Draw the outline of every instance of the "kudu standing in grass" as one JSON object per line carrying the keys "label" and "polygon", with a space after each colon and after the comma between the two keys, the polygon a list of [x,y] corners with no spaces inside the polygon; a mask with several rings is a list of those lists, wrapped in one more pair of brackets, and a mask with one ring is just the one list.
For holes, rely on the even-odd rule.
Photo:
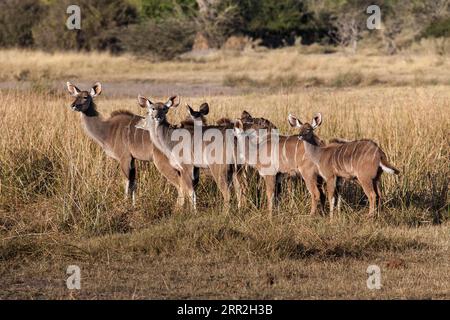
{"label": "kudu standing in grass", "polygon": [[170,97],[168,101],[164,103],[160,102],[153,102],[145,97],[138,95],[138,102],[141,107],[146,108],[148,113],[145,119],[136,124],[137,127],[148,131],[153,145],[153,150],[154,156],[158,155],[167,160],[159,162],[158,170],[164,175],[167,172],[176,172],[176,176],[169,180],[178,190],[179,194],[177,205],[179,207],[183,206],[184,202],[185,196],[189,196],[193,209],[196,210],[196,201],[195,184],[196,186],[195,168],[193,164],[185,163],[181,163],[172,153],[172,149],[174,142],[171,138],[174,130],[181,128],[173,125],[168,122],[166,117],[167,113],[171,108],[175,108],[179,105],[179,101],[175,103],[177,96]]}
{"label": "kudu standing in grass", "polygon": [[[195,111],[190,105],[185,105],[188,111],[188,115],[185,120],[181,121],[180,126],[182,128],[191,128],[195,125],[200,124],[204,126],[207,125],[206,115],[209,113],[209,107],[208,103],[203,103],[200,107],[198,111]],[[194,182],[194,189],[198,185],[200,177],[200,171],[198,167],[194,167],[193,177],[194,179],[193,184]]]}
{"label": "kudu standing in grass", "polygon": [[[244,126],[244,130],[250,130],[254,133],[257,138],[260,138],[260,133],[266,134],[272,131],[272,129],[276,130],[277,128],[272,122],[262,117],[254,117],[248,112],[245,109],[241,114],[240,118],[234,120],[227,118],[222,118],[217,121],[217,124],[230,128],[234,128],[237,121],[240,120]],[[240,189],[236,190],[238,198],[238,207],[242,206],[244,200],[248,200],[246,195],[249,191],[249,185],[248,183],[250,178],[251,172],[253,168],[246,163],[244,158],[243,164],[236,164],[235,176],[234,179],[238,182]]]}
{"label": "kudu standing in grass", "polygon": [[299,140],[303,141],[306,155],[316,166],[320,174],[325,180],[328,200],[330,205],[330,215],[332,218],[335,199],[335,195],[336,183],[338,178],[349,179],[356,179],[362,187],[369,201],[369,215],[374,215],[376,204],[378,199],[378,208],[381,204],[381,194],[380,179],[383,171],[392,174],[398,174],[400,171],[388,162],[386,155],[380,147],[374,142],[370,140],[360,140],[348,141],[340,140],[339,143],[332,143],[326,146],[322,145],[317,145],[314,132],[322,123],[322,115],[319,113],[312,118],[311,124],[307,123],[302,124],[295,116],[289,114],[289,121],[291,125],[300,129],[298,136]]}
{"label": "kudu standing in grass", "polygon": [[[220,164],[210,163],[206,163],[203,167],[208,174],[212,175],[219,187],[224,198],[226,210],[228,207],[227,202],[229,202],[230,196],[229,187],[233,184],[237,200],[238,208],[241,208],[244,202],[245,195],[248,191],[248,166],[235,162],[233,163]],[[260,129],[265,129],[267,130],[276,129],[276,126],[268,120],[263,118],[253,118],[247,111],[243,111],[240,119],[245,125],[247,129],[253,129],[258,134]],[[223,135],[226,130],[230,130],[230,134],[232,133],[235,121],[228,118],[222,118],[217,121],[217,126],[206,126],[203,123],[203,132],[209,129],[217,130],[217,129],[221,130]],[[188,111],[192,119],[198,119],[200,114],[205,114],[205,105],[203,104],[198,111],[194,111],[191,107],[188,106]],[[225,140],[223,140],[224,146],[224,153],[229,152],[233,153],[233,158],[235,161],[237,156],[236,143],[236,139],[233,138],[233,147],[225,146]],[[205,146],[207,146],[209,142],[205,142]],[[199,122],[194,123],[199,124]]]}
{"label": "kudu standing in grass", "polygon": [[130,196],[135,204],[136,174],[135,160],[148,161],[153,161],[159,172],[177,189],[178,193],[177,206],[182,206],[184,202],[184,193],[182,192],[179,180],[179,172],[168,165],[168,158],[154,146],[147,130],[140,129],[138,124],[145,120],[143,117],[134,114],[128,111],[121,110],[112,112],[109,119],[103,119],[96,109],[94,98],[100,94],[102,90],[100,83],[96,83],[90,91],[82,91],[72,84],[68,82],[67,87],[70,93],[76,98],[72,105],[73,110],[81,112],[81,117],[83,125],[87,134],[103,148],[107,155],[119,161],[121,169],[127,179],[125,195]]}
{"label": "kudu standing in grass", "polygon": [[[204,117],[209,111],[209,105],[203,104],[198,111],[194,111],[189,105],[188,108],[190,119],[182,123],[181,127],[171,126],[166,119],[166,115],[169,109],[177,106],[174,101],[175,97],[173,97],[165,104],[157,104],[152,102],[146,98],[139,96],[140,106],[145,106],[149,111],[149,117],[151,121],[147,122],[146,127],[149,131],[154,145],[170,159],[169,164],[175,168],[180,172],[180,178],[183,182],[185,186],[191,181],[194,188],[198,179],[198,168],[206,170],[213,178],[222,194],[224,201],[224,209],[228,212],[231,196],[230,189],[232,184],[234,184],[238,201],[238,206],[240,206],[242,193],[236,172],[238,167],[234,160],[236,156],[236,147],[233,134],[233,126],[229,124],[225,123],[219,125],[211,126],[205,125]],[[180,157],[186,156],[188,161],[180,161],[173,152],[177,143],[171,139],[178,135],[182,130],[189,135],[190,143],[189,150],[182,150],[188,152]],[[214,155],[212,158],[206,151],[210,146],[219,148],[214,150]],[[195,194],[194,190],[186,189],[188,193],[193,195],[195,202]],[[203,139],[208,135],[214,133],[211,140]],[[195,153],[198,147],[200,151],[198,159]],[[231,141],[227,140],[231,137]]]}
{"label": "kudu standing in grass", "polygon": [[[315,214],[317,209],[317,203],[324,198],[318,184],[320,179],[318,171],[313,162],[305,156],[305,150],[303,144],[299,141],[297,136],[291,136],[279,135],[276,133],[266,135],[266,137],[257,137],[258,141],[254,147],[257,151],[256,163],[249,163],[249,149],[246,148],[241,154],[245,162],[256,169],[265,182],[268,211],[272,213],[275,201],[278,200],[280,191],[279,186],[282,175],[286,175],[295,176],[300,174],[305,182],[306,186],[312,197],[311,214]],[[243,120],[237,120],[234,125],[237,137],[243,138],[248,135],[252,136],[256,133],[249,129]],[[267,156],[273,161],[271,170],[267,170],[269,164],[260,162],[262,158]],[[313,142],[317,145],[322,145],[323,143],[316,135]],[[254,139],[249,139],[249,144],[255,144]],[[266,156],[261,154],[266,152]]]}
{"label": "kudu standing in grass", "polygon": [[153,145],[147,132],[134,126],[143,118],[128,111],[121,110],[112,112],[108,119],[104,119],[97,110],[94,98],[101,94],[102,90],[101,84],[97,82],[89,91],[83,91],[67,81],[67,88],[69,93],[76,98],[71,105],[72,109],[81,113],[81,120],[86,133],[96,142],[101,146],[107,155],[119,161],[121,169],[127,180],[125,191],[126,197],[131,196],[133,205],[135,201],[136,179],[136,172],[135,159],[145,161],[152,161],[153,157]]}

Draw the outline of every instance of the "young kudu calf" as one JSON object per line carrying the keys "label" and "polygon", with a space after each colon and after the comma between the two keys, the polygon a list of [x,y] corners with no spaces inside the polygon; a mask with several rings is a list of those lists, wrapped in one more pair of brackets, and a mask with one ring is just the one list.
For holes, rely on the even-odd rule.
{"label": "young kudu calf", "polygon": [[380,178],[383,171],[392,174],[398,174],[399,170],[397,169],[388,162],[386,155],[376,143],[370,140],[358,140],[350,141],[340,140],[327,146],[317,145],[314,133],[314,130],[320,126],[322,122],[322,115],[319,113],[312,118],[311,124],[307,123],[302,124],[295,116],[289,114],[289,121],[291,125],[300,129],[298,138],[303,141],[306,156],[314,163],[320,174],[326,180],[327,190],[327,195],[330,206],[330,215],[332,218],[335,199],[334,198],[337,178],[352,179],[356,179],[362,187],[369,200],[370,207],[369,211],[369,215],[374,215],[376,203],[378,199],[378,207],[381,203],[381,197]]}

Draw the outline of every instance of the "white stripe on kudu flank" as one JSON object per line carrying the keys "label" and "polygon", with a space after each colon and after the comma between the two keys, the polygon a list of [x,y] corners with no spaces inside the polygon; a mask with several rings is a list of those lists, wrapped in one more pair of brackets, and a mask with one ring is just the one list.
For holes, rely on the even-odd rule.
{"label": "white stripe on kudu flank", "polygon": [[348,144],[345,144],[344,147],[345,147],[345,151],[343,153],[343,158],[344,166],[345,170],[349,173],[349,171],[347,167],[348,163],[345,157],[348,146]]}
{"label": "white stripe on kudu flank", "polygon": [[358,142],[354,144],[354,148],[351,154],[351,160],[350,158],[351,165],[351,169],[353,175],[354,169],[353,163],[354,161],[354,154],[357,149],[358,144],[359,146],[359,140]]}

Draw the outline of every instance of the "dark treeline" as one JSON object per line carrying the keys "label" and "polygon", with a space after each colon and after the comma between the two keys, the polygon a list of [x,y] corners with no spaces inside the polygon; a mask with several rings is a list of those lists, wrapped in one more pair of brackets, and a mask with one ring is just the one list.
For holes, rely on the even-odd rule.
{"label": "dark treeline", "polygon": [[[221,48],[231,36],[237,36],[270,48],[292,45],[300,43],[306,45],[313,44],[346,46],[355,52],[361,39],[374,36],[366,27],[367,14],[365,9],[373,3],[381,7],[383,29],[376,32],[375,37],[383,44],[387,53],[394,54],[401,48],[424,37],[448,37],[450,33],[450,24],[448,0],[377,0],[373,1],[357,0],[114,0],[0,0],[0,47],[26,47],[47,50],[105,50],[115,53],[131,51],[139,54],[148,53],[163,58],[170,59],[197,46],[204,48]],[[81,9],[81,30],[67,30],[66,23],[68,6],[76,3]]]}

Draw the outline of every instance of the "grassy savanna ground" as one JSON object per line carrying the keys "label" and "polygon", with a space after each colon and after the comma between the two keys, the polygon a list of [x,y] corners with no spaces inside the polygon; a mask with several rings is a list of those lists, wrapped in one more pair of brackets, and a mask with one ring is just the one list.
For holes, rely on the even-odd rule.
{"label": "grassy savanna ground", "polygon": [[[0,171],[0,298],[378,298],[450,298],[450,239],[448,201],[450,112],[447,57],[428,55],[392,56],[298,55],[293,49],[237,55],[219,54],[201,60],[157,63],[103,54],[49,54],[15,51],[0,51],[0,75],[8,88],[20,85],[18,79],[32,83],[20,89],[0,90]],[[68,109],[71,99],[63,89],[66,80],[85,82],[105,81],[104,91],[97,101],[99,111],[106,115],[117,108],[142,113],[133,94],[114,95],[107,90],[126,80],[131,92],[135,81],[150,80],[140,84],[143,94],[151,96],[154,83],[165,83],[167,94],[172,94],[171,84],[180,83],[234,85],[238,89],[231,95],[183,94],[183,101],[197,106],[204,101],[211,103],[210,122],[224,116],[238,117],[243,109],[271,120],[285,133],[295,134],[285,121],[289,111],[308,121],[314,112],[322,111],[324,122],[318,133],[322,138],[371,138],[378,142],[402,174],[398,177],[383,175],[384,209],[376,220],[366,220],[367,204],[360,188],[347,184],[343,210],[336,219],[309,216],[309,197],[302,182],[293,183],[291,193],[283,195],[280,208],[270,220],[254,180],[247,207],[223,215],[220,195],[211,181],[203,179],[198,191],[199,211],[172,213],[176,193],[151,165],[139,164],[139,188],[135,209],[123,200],[123,179],[115,161],[108,158],[81,130],[78,114]],[[74,292],[65,287],[67,265],[81,266],[82,290]],[[372,264],[380,265],[382,275],[382,290],[368,290],[366,268]],[[185,117],[185,108],[180,108],[169,116],[174,123]],[[315,76],[320,81],[307,83],[300,80]],[[287,75],[296,75],[289,84],[282,81]],[[367,81],[374,75],[381,81]],[[345,82],[335,82],[344,74]]]}
{"label": "grassy savanna ground", "polygon": [[218,51],[205,55],[189,55],[176,61],[154,63],[148,60],[127,55],[115,57],[105,53],[99,54],[59,53],[51,54],[31,51],[13,50],[4,50],[0,52],[0,81],[18,80],[25,81],[59,80],[64,81],[70,79],[90,81],[94,79],[105,82],[120,81],[158,82],[163,81],[172,83],[187,82],[191,84],[199,83],[204,84],[210,83],[237,86],[291,86],[295,85],[339,87],[343,86],[384,84],[396,86],[450,84],[450,76],[447,71],[450,67],[449,56],[423,52],[419,54],[408,52],[392,56],[384,56],[369,54],[350,56],[342,53],[328,54],[300,54],[301,48],[289,48],[280,50],[254,51],[239,53]]}

